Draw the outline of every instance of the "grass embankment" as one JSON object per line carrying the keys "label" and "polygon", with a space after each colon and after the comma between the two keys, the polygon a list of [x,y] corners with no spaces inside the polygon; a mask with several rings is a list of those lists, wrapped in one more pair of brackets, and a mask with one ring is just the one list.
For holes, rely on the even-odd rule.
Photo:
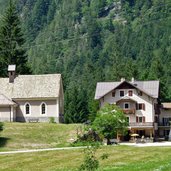
{"label": "grass embankment", "polygon": [[[103,147],[98,150],[97,154],[98,158],[104,153],[109,154],[109,158],[100,162],[100,167],[99,171],[171,171],[171,147],[129,147],[119,145],[121,146],[113,146]],[[45,152],[27,153],[23,154],[1,155],[0,158],[0,166],[1,170],[10,171],[16,171],[21,170],[28,171],[32,170],[37,171],[39,170],[44,171],[76,171],[78,167],[83,161],[83,154],[82,150],[76,150],[54,151]]]}
{"label": "grass embankment", "polygon": [[56,147],[63,147],[71,145],[69,140],[76,137],[76,130],[79,125],[74,124],[68,125],[64,124],[60,124],[40,123],[4,123],[4,129],[0,134],[0,151],[14,150],[25,149],[49,148]]}

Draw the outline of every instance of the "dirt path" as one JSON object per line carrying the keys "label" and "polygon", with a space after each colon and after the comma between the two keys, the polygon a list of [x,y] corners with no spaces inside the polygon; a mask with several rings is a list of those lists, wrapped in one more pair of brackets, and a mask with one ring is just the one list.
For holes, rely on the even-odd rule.
{"label": "dirt path", "polygon": [[125,145],[139,147],[154,147],[152,146],[158,147],[167,146],[171,146],[171,142],[167,141],[163,142],[159,142],[149,143],[120,143],[121,145]]}
{"label": "dirt path", "polygon": [[25,150],[10,151],[2,152],[0,152],[0,155],[10,154],[25,153],[41,152],[44,151],[50,151],[65,150],[80,149],[87,148],[85,147],[65,147],[63,148],[54,148],[40,149]]}
{"label": "dirt path", "polygon": [[[70,147],[56,148],[52,148],[40,149],[24,150],[10,151],[4,152],[0,152],[0,155],[12,154],[23,153],[31,153],[36,152],[51,151],[66,150],[81,149],[86,148],[86,146],[83,147],[83,146],[79,147]],[[157,147],[171,146],[171,142],[156,142],[154,143],[143,143],[145,144],[138,143],[140,144],[132,143],[120,143],[120,145],[125,145],[139,147],[146,147],[159,146]]]}

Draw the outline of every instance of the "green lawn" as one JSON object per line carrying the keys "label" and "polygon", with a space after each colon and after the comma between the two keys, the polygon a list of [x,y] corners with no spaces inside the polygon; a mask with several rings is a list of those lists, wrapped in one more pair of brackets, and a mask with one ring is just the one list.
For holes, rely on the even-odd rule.
{"label": "green lawn", "polygon": [[49,148],[54,147],[62,147],[69,146],[70,144],[70,139],[76,137],[76,133],[77,127],[81,126],[80,125],[72,124],[68,125],[64,124],[60,124],[40,123],[4,123],[4,129],[0,134],[0,151],[12,150],[25,149]]}
{"label": "green lawn", "polygon": [[[114,146],[102,147],[98,150],[97,155],[98,153],[98,159],[104,152],[109,154],[109,158],[105,160],[100,160],[100,171],[171,171],[171,147],[133,147],[123,146]],[[23,154],[1,155],[0,158],[0,170],[11,171],[28,171],[32,170],[37,171],[76,171],[78,167],[83,161],[83,154],[82,150],[70,150],[42,152],[28,153]]]}
{"label": "green lawn", "polygon": [[[0,133],[0,151],[27,149],[45,148],[70,146],[70,138],[76,137],[77,129],[81,125],[73,124],[69,125],[63,124],[36,123],[5,123],[5,127],[4,131]],[[100,162],[100,171],[171,171],[171,147],[132,147],[119,145],[117,146],[108,146],[102,147],[98,150],[97,155],[98,159],[104,153],[109,154],[109,158]],[[38,171],[76,171],[79,165],[82,163],[84,154],[82,149],[78,149],[76,150],[72,150],[52,151],[29,153],[16,154],[0,155],[0,170],[9,171],[31,171],[29,170]]]}

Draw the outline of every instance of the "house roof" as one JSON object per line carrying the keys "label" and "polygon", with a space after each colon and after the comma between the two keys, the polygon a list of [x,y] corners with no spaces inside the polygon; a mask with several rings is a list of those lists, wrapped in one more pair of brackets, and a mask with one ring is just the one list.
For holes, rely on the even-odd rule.
{"label": "house roof", "polygon": [[98,82],[96,88],[95,99],[99,99],[104,96],[110,92],[114,90],[119,86],[125,82],[131,85],[137,89],[154,98],[158,98],[159,92],[159,81],[135,81],[133,82],[124,81],[120,82]]}
{"label": "house roof", "polygon": [[171,109],[171,103],[167,102],[163,103],[162,102],[162,107],[166,109]]}
{"label": "house roof", "polygon": [[16,103],[6,97],[5,95],[1,94],[0,95],[0,104],[1,106],[10,105],[8,106],[12,105],[16,105]]}
{"label": "house roof", "polygon": [[4,94],[6,96],[11,99],[33,98],[54,98],[59,97],[59,93],[61,81],[61,74],[48,74],[46,75],[20,75],[15,78],[14,83],[9,83],[9,78],[0,78],[0,93]]}

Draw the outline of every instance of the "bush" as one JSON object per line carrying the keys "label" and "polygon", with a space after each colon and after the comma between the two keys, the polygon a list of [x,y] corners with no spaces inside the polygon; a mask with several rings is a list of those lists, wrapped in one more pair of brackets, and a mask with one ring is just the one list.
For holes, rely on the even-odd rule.
{"label": "bush", "polygon": [[49,123],[56,123],[55,120],[55,118],[54,117],[50,117],[49,119]]}
{"label": "bush", "polygon": [[98,169],[99,165],[99,162],[95,155],[98,148],[98,146],[91,145],[93,146],[88,146],[84,151],[84,155],[85,153],[83,164],[81,164],[81,166],[79,168],[80,171],[86,170],[87,171],[93,171],[97,169]]}
{"label": "bush", "polygon": [[[99,160],[96,156],[96,153],[100,146],[98,144],[92,143],[91,142],[90,146],[86,146],[88,147],[84,149],[84,160],[83,162],[78,169],[80,171],[85,171],[83,170],[90,171],[94,171],[98,169],[99,167]],[[109,157],[108,154],[104,153],[100,158],[102,160],[104,160],[108,158]]]}
{"label": "bush", "polygon": [[95,130],[89,129],[87,133],[86,133],[81,136],[76,137],[78,138],[73,144],[72,142],[72,146],[87,146],[93,143],[94,144],[100,144],[102,142],[102,138],[94,131]]}
{"label": "bush", "polygon": [[0,122],[0,131],[3,131],[4,127],[4,126],[3,122]]}

